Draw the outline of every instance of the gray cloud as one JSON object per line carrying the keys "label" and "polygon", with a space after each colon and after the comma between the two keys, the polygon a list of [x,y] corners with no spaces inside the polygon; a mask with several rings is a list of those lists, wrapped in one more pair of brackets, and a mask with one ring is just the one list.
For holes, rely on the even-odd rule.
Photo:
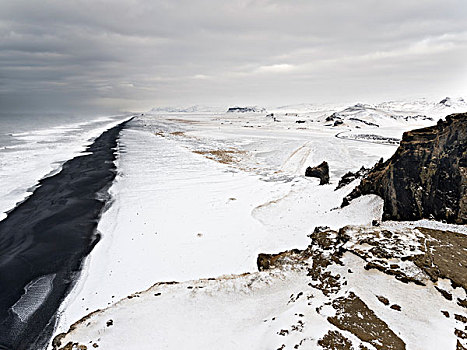
{"label": "gray cloud", "polygon": [[204,103],[211,104],[249,103],[270,105],[301,102],[364,101],[417,96],[467,95],[467,6],[464,0],[398,0],[387,2],[372,0],[341,1],[337,0],[294,0],[176,1],[127,0],[107,1],[37,1],[5,0],[0,3],[0,102],[2,111],[87,109],[118,110],[127,109],[144,110],[156,105]]}

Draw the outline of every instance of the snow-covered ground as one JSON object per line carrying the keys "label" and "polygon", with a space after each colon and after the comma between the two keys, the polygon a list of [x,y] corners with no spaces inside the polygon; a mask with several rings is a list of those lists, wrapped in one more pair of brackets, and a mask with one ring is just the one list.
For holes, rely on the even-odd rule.
{"label": "snow-covered ground", "polygon": [[[318,349],[316,342],[324,337],[328,331],[342,332],[357,350],[362,343],[369,349],[378,349],[369,342],[363,342],[350,332],[343,332],[337,327],[329,323],[327,319],[336,315],[336,310],[330,306],[330,299],[318,290],[310,288],[311,277],[307,276],[305,267],[295,270],[286,268],[237,276],[222,277],[215,280],[197,280],[184,282],[180,284],[157,284],[145,291],[125,299],[79,323],[74,331],[62,340],[62,346],[70,341],[91,346],[95,343],[101,349],[279,349]],[[348,252],[342,259],[344,266],[334,265],[331,271],[339,275],[346,285],[336,297],[343,297],[353,292],[404,341],[408,349],[455,349],[456,338],[453,332],[454,327],[462,327],[462,323],[454,321],[454,315],[458,312],[451,302],[445,300],[428,281],[428,287],[406,284],[375,270],[367,271],[361,259]],[[385,305],[378,300],[378,296],[388,297],[390,304]],[[402,311],[394,310],[389,305],[399,305]],[[439,310],[447,311],[451,318],[446,318]],[[401,349],[396,347],[382,347],[381,349]],[[330,349],[346,349],[344,346]]]}
{"label": "snow-covered ground", "polygon": [[[364,196],[341,210],[342,199],[356,186],[355,182],[335,191],[338,180],[344,173],[373,165],[382,157],[386,159],[394,153],[398,143],[382,142],[378,139],[341,136],[359,134],[376,135],[382,138],[400,138],[404,131],[433,124],[438,120],[417,116],[430,116],[428,107],[419,113],[413,109],[403,117],[403,105],[360,106],[348,108],[302,106],[276,109],[271,113],[164,113],[159,109],[133,120],[121,134],[117,165],[119,174],[110,190],[113,200],[97,227],[103,237],[86,260],[82,274],[74,289],[62,305],[56,333],[66,332],[71,325],[94,310],[109,308],[92,316],[89,322],[81,322],[69,337],[70,341],[106,349],[153,348],[214,348],[285,349],[299,344],[305,348],[334,328],[324,318],[332,314],[315,312],[308,299],[296,297],[306,289],[309,279],[300,268],[289,267],[271,271],[257,272],[256,260],[259,253],[275,253],[294,248],[305,249],[310,242],[308,236],[316,226],[328,226],[335,230],[347,225],[370,226],[372,221],[381,217],[383,200],[375,196]],[[347,265],[359,273],[344,275],[349,279],[356,279],[352,285],[367,284],[373,288],[352,290],[384,320],[392,326],[395,322],[389,308],[384,309],[374,295],[388,288],[408,315],[417,311],[409,304],[423,294],[425,305],[444,302],[440,294],[422,291],[416,286],[410,287],[378,271],[364,273],[362,261],[346,255]],[[455,344],[454,335],[445,342],[434,342],[446,320],[440,313],[431,322],[424,318],[427,333],[424,340],[415,347],[417,326],[392,328],[407,340],[408,349],[439,349],[428,344]],[[306,167],[317,165],[323,161],[329,162],[331,183],[320,187],[318,179],[304,177]],[[344,122],[336,126],[325,119],[334,114],[341,116]],[[190,281],[179,284],[162,284],[169,281]],[[324,296],[318,294],[312,297],[324,303]],[[357,337],[349,335],[350,339],[357,348]],[[149,288],[131,299],[125,297]]]}

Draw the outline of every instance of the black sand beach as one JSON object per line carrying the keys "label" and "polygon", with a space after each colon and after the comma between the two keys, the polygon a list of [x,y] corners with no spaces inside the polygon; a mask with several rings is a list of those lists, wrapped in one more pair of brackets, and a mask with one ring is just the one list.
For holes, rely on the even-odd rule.
{"label": "black sand beach", "polygon": [[116,175],[115,150],[119,134],[128,122],[128,120],[106,131],[87,148],[87,152],[64,163],[61,171],[54,176],[41,180],[39,186],[30,197],[9,213],[6,219],[0,222],[0,349],[18,350],[23,349],[39,349],[46,345],[50,338],[56,318],[56,312],[61,302],[70,290],[79,273],[83,260],[99,240],[100,236],[96,229],[99,218],[108,200],[107,191]]}

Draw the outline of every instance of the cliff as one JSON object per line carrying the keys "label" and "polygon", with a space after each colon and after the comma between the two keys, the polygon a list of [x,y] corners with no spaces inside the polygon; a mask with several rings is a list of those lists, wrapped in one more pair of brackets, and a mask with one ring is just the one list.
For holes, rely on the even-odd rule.
{"label": "cliff", "polygon": [[417,220],[423,218],[432,218],[458,224],[467,224],[467,113],[460,113],[447,116],[445,121],[440,120],[437,125],[404,133],[400,146],[392,157],[385,162],[380,161],[351,193],[344,200],[342,206],[346,205],[353,199],[365,194],[375,194],[381,196],[384,200],[383,220]]}

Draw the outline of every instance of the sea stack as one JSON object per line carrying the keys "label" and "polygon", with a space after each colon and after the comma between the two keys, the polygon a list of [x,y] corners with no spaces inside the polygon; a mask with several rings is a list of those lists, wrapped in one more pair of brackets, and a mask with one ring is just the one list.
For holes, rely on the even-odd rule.
{"label": "sea stack", "polygon": [[329,167],[327,162],[323,161],[321,164],[315,167],[309,167],[306,169],[305,176],[308,177],[316,177],[320,179],[320,185],[328,184],[329,182]]}

